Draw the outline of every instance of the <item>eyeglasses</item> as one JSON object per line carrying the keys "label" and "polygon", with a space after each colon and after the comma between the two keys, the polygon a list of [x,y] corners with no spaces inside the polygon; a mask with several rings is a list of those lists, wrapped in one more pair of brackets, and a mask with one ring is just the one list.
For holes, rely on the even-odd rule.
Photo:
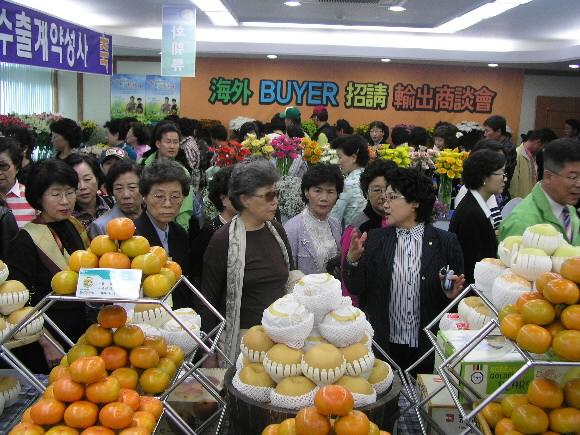
{"label": "eyeglasses", "polygon": [[387,191],[387,189],[386,188],[382,188],[379,187],[371,189],[368,191],[374,195],[386,195]]}
{"label": "eyeglasses", "polygon": [[47,192],[47,195],[49,199],[54,200],[58,200],[62,199],[71,200],[75,197],[76,197],[76,190],[72,190],[62,191],[55,191]]}
{"label": "eyeglasses", "polygon": [[406,198],[402,195],[392,194],[388,195],[386,195],[386,200],[390,202],[391,202],[398,199],[404,199]]}
{"label": "eyeglasses", "polygon": [[507,173],[505,172],[494,172],[490,175],[500,176],[504,178],[507,178]]}
{"label": "eyeglasses", "polygon": [[270,191],[263,194],[257,195],[252,195],[255,197],[265,198],[266,202],[270,202],[274,201],[274,199],[279,197],[279,191],[275,190],[277,191]]}
{"label": "eyeglasses", "polygon": [[0,163],[0,171],[5,172],[9,170],[12,166],[12,165],[8,163],[2,163],[4,162]]}
{"label": "eyeglasses", "polygon": [[166,201],[168,201],[172,204],[174,204],[178,203],[183,200],[183,195],[179,194],[172,194],[169,196],[161,194],[154,194],[152,195],[151,195],[154,201],[155,202],[159,204],[165,204]]}

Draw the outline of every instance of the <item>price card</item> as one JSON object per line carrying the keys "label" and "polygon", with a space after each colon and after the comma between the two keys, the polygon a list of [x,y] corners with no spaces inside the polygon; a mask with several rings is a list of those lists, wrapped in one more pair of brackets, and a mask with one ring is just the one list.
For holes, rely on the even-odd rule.
{"label": "price card", "polygon": [[92,269],[80,269],[76,293],[76,297],[89,298],[126,299],[139,299],[140,293],[142,271],[137,269],[117,269],[96,268]]}

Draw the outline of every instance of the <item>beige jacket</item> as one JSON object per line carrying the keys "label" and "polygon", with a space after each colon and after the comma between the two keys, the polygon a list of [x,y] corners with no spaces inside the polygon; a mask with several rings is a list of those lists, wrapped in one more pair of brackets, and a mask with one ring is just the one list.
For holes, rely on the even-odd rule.
{"label": "beige jacket", "polygon": [[535,162],[530,160],[524,148],[523,144],[522,144],[516,148],[516,165],[509,189],[510,194],[512,198],[518,197],[523,198],[527,196],[532,190],[537,180],[533,179],[532,165],[536,164]]}

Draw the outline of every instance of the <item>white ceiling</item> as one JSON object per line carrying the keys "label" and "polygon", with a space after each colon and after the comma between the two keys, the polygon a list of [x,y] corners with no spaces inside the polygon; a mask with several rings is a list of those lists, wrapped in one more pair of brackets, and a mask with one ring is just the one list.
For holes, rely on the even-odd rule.
{"label": "white ceiling", "polygon": [[[302,6],[291,8],[284,5],[284,0],[221,0],[240,25],[232,27],[215,27],[202,11],[198,11],[198,54],[213,56],[261,56],[272,53],[281,57],[306,57],[371,61],[386,57],[398,61],[456,62],[476,64],[493,62],[505,66],[569,70],[566,65],[580,61],[580,0],[534,0],[454,33],[441,32],[437,27],[494,0],[304,0]],[[115,53],[158,54],[160,47],[162,2],[158,0],[21,0],[15,1],[91,28],[114,34]],[[166,0],[170,5],[190,5],[197,0]],[[403,4],[408,10],[398,13],[389,11],[388,6]],[[330,29],[323,25],[334,25]]]}

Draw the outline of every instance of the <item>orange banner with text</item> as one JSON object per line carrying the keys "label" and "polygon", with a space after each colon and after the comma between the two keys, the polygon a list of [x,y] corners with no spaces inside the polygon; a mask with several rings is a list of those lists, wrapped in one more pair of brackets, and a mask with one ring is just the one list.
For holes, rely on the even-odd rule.
{"label": "orange banner with text", "polygon": [[217,119],[227,126],[230,120],[238,116],[245,116],[266,122],[287,106],[296,106],[301,110],[303,120],[308,119],[315,105],[327,106],[331,124],[342,117],[354,126],[380,119],[391,127],[400,123],[431,127],[439,121],[459,122],[474,121],[481,123],[491,114],[503,114],[514,133],[518,133],[523,83],[523,70],[495,69],[479,67],[325,61],[198,58],[195,78],[183,78],[181,85],[182,115],[187,117]]}

